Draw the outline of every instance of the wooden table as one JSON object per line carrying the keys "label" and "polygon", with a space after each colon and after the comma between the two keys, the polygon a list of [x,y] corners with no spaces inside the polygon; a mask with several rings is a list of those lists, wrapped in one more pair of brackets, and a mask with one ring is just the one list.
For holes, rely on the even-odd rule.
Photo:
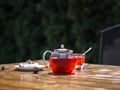
{"label": "wooden table", "polygon": [[[14,70],[14,66],[18,64],[16,63],[12,63],[14,64],[4,64],[5,68],[6,69],[2,71],[1,69],[2,65],[0,65],[0,90],[120,90],[120,66],[114,66],[104,65],[90,64],[88,68],[84,69],[83,71],[77,70],[74,71],[74,74],[68,75],[58,75],[50,74],[51,70],[48,68],[44,68],[44,71],[39,71],[38,74],[33,74],[33,72],[28,72],[18,71]],[[37,60],[39,61],[34,61],[41,63],[41,60]]]}

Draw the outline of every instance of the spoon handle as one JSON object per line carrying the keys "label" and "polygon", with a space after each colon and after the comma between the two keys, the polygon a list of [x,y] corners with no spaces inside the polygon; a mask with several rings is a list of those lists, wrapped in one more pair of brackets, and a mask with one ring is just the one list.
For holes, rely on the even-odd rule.
{"label": "spoon handle", "polygon": [[84,55],[89,52],[92,48],[91,46],[89,49],[85,51],[82,55]]}

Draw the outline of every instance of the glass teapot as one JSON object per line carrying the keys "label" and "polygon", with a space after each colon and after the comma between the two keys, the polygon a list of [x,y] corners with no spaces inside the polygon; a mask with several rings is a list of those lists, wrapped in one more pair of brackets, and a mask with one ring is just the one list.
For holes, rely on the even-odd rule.
{"label": "glass teapot", "polygon": [[[59,49],[55,49],[53,52],[49,50],[46,50],[43,54],[43,60],[45,64],[46,65],[51,68],[51,70],[54,72],[52,73],[59,74],[69,74],[74,70],[76,63],[76,61],[74,57],[73,50],[67,49],[65,48],[63,44],[62,43]],[[50,57],[49,58],[49,65],[46,64],[46,60],[45,59],[46,53],[51,53]]]}

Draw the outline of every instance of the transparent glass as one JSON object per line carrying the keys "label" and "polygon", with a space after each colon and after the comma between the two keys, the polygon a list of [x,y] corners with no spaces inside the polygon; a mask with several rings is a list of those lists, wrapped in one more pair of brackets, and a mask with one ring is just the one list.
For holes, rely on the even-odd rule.
{"label": "transparent glass", "polygon": [[[54,55],[53,56],[54,53],[52,51],[48,50],[46,50],[43,55],[43,61],[44,63],[47,67],[51,67],[49,68],[54,72],[52,73],[59,74],[71,74],[72,72],[75,68],[76,64],[76,60],[74,56],[74,54],[69,53],[71,54],[67,54],[68,56],[63,58],[57,57]],[[46,53],[51,53],[51,55],[49,59],[49,64],[48,66],[45,59]]]}
{"label": "transparent glass", "polygon": [[52,69],[53,73],[60,74],[70,74],[75,68],[76,62],[74,58],[74,56],[70,56],[70,57],[62,59],[59,59],[55,57],[50,57],[50,61],[49,59],[50,63],[50,68]]}
{"label": "transparent glass", "polygon": [[74,68],[78,69],[82,69],[82,66],[85,62],[86,56],[82,54],[76,53],[74,55],[76,62],[76,67]]}

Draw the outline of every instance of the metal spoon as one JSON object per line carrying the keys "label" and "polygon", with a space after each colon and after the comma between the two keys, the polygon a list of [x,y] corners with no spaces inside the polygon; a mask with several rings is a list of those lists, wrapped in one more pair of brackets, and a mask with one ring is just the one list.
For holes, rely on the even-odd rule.
{"label": "metal spoon", "polygon": [[89,52],[92,48],[91,46],[90,48],[85,51],[82,55],[84,55]]}

